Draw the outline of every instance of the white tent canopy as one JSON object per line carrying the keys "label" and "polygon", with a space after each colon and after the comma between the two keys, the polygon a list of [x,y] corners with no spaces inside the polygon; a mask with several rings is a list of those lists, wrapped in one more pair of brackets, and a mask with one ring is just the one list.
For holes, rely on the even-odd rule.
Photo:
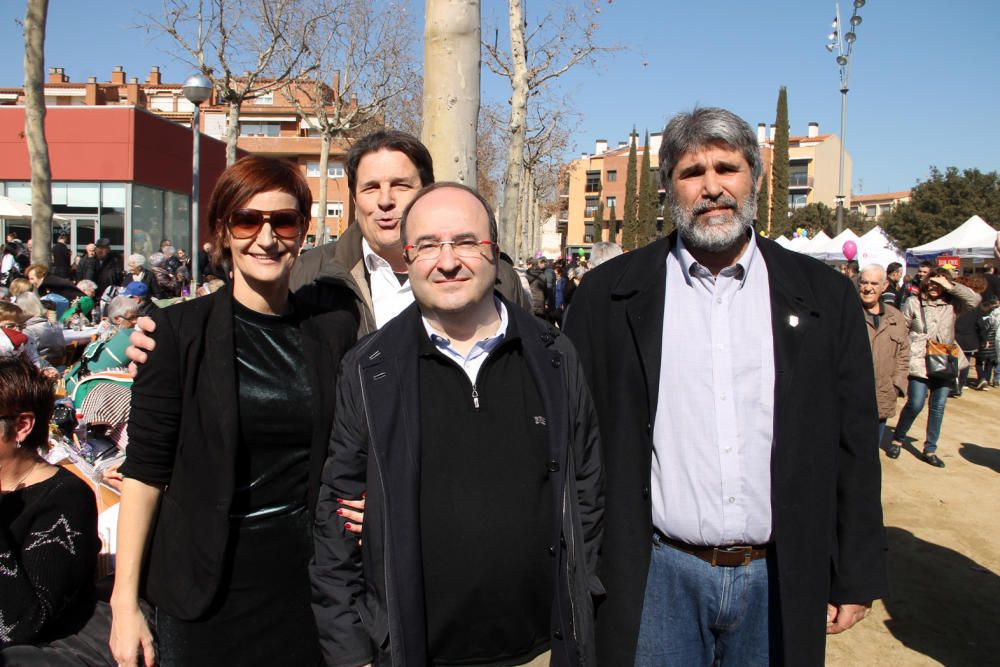
{"label": "white tent canopy", "polygon": [[794,237],[785,244],[786,249],[798,252],[803,252],[805,248],[809,245],[810,239],[803,237]]}
{"label": "white tent canopy", "polygon": [[824,248],[830,241],[830,237],[821,229],[800,252],[813,256],[816,250]]}
{"label": "white tent canopy", "polygon": [[876,226],[857,240],[858,252],[856,258],[861,268],[871,264],[877,264],[885,268],[892,262],[897,262],[906,267],[905,256],[898,248],[881,227]]}
{"label": "white tent canopy", "polygon": [[786,248],[790,245],[790,239],[782,235],[773,240],[779,245]]}
{"label": "white tent canopy", "polygon": [[[0,196],[0,218],[11,220],[32,220],[32,210],[30,204],[26,204],[15,200],[5,196]],[[65,221],[69,220],[65,216],[53,214],[53,220],[58,221]]]}
{"label": "white tent canopy", "polygon": [[847,261],[843,254],[843,246],[848,241],[854,241],[857,245],[860,237],[849,228],[844,230],[821,246],[817,246],[809,249],[809,255],[825,261]]}
{"label": "white tent canopy", "polygon": [[938,239],[922,245],[908,249],[909,254],[920,256],[943,254],[953,255],[966,258],[979,258],[986,259],[994,257],[993,249],[997,239],[997,231],[977,215],[974,215],[959,227]]}

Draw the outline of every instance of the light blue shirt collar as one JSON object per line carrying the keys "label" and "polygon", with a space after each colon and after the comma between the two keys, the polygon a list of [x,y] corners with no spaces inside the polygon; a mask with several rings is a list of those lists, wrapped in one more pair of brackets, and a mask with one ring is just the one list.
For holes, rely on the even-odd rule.
{"label": "light blue shirt collar", "polygon": [[504,304],[494,296],[494,303],[500,316],[500,322],[495,334],[475,343],[465,357],[454,348],[450,339],[435,332],[426,317],[421,316],[422,322],[432,344],[447,357],[460,366],[474,385],[478,374],[479,370],[491,352],[502,343],[505,338],[509,322],[508,312]]}

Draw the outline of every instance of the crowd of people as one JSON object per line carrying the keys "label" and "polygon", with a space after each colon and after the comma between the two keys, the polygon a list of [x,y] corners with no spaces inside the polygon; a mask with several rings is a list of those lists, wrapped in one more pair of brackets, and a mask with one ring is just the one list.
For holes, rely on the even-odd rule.
{"label": "crowd of people", "polygon": [[[997,299],[934,266],[922,267],[917,283],[903,283],[899,266],[859,266],[854,282],[753,232],[762,161],[753,128],[725,109],[701,108],[674,116],[663,133],[659,174],[678,232],[628,254],[612,243],[595,243],[589,258],[534,259],[517,269],[502,254],[492,206],[475,189],[435,180],[430,153],[414,136],[382,130],[355,141],[344,165],[357,219],[338,241],[302,252],[313,200],[294,164],[248,156],[223,171],[211,197],[204,262],[220,279],[196,299],[178,299],[185,259],[167,251],[115,260],[103,238],[77,264],[25,265],[0,304],[0,502],[0,661],[9,664],[147,664],[510,665],[815,664],[823,662],[825,635],[850,630],[888,590],[877,447],[901,396],[908,396],[885,453],[896,458],[916,415],[931,402],[924,459],[935,467],[944,403],[959,379],[937,377],[927,341],[950,347],[964,312],[975,312],[977,388],[995,381]],[[126,455],[104,480],[120,493],[113,588],[94,583],[97,528],[89,488],[45,459],[53,404],[64,386],[72,407]],[[99,334],[76,359],[68,359],[60,318],[103,322]]]}

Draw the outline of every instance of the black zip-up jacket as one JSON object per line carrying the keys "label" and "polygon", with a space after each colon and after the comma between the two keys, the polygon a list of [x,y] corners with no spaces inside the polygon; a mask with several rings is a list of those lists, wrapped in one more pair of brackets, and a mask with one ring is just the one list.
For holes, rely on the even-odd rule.
{"label": "black zip-up jacket", "polygon": [[[314,609],[326,665],[350,667],[368,663],[413,667],[427,664],[425,603],[422,582],[419,512],[419,335],[425,335],[416,303],[376,333],[361,341],[343,360],[328,458],[323,470],[315,527],[315,555],[310,567]],[[554,497],[553,548],[556,588],[553,594],[552,665],[596,665],[593,637],[594,602],[605,594],[596,574],[603,515],[603,475],[596,413],[572,343],[549,326],[505,301],[508,313],[521,337],[523,356],[536,383],[548,418],[550,462]],[[359,549],[337,512],[337,498],[358,498],[366,491],[363,549]]]}

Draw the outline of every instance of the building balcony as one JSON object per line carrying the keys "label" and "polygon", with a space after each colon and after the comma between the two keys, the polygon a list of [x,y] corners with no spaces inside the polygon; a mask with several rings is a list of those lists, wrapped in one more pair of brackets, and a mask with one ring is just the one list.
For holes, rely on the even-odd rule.
{"label": "building balcony", "polygon": [[322,144],[321,139],[316,137],[306,137],[286,136],[270,137],[248,136],[239,136],[238,147],[254,154],[276,155],[319,155]]}
{"label": "building balcony", "polygon": [[789,179],[789,189],[812,189],[814,178],[803,174],[790,174]]}

